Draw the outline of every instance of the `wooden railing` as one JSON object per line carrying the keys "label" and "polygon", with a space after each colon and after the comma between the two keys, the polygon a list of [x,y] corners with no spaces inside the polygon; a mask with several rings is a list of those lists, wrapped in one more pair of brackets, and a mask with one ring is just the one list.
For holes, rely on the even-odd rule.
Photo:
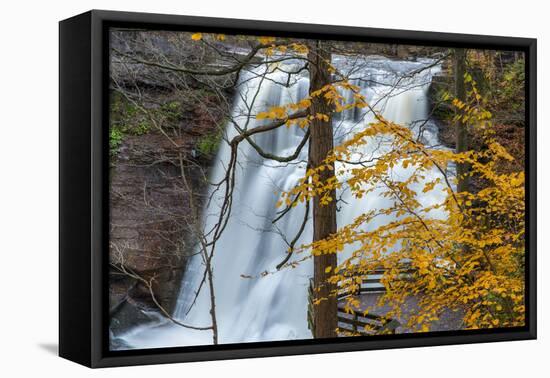
{"label": "wooden railing", "polygon": [[366,313],[368,314],[363,313],[359,310],[347,313],[344,304],[338,304],[338,326],[342,334],[347,332],[351,335],[395,334],[396,330],[400,325],[400,324],[397,320],[374,314]]}
{"label": "wooden railing", "polygon": [[358,295],[368,293],[381,293],[386,291],[384,286],[381,282],[381,278],[384,273],[384,270],[377,270],[367,276],[363,278],[358,290],[359,291],[351,292],[350,293],[349,288],[340,288],[338,291],[338,300],[342,299],[350,295]]}
{"label": "wooden railing", "polygon": [[[374,314],[366,313],[360,310],[348,312],[343,303],[338,303],[338,308],[337,312],[338,320],[338,328],[342,334],[348,333],[352,335],[367,335],[382,334],[386,333],[393,334],[400,325],[397,320]],[[384,271],[376,271],[372,274],[364,278],[357,292],[352,295],[358,295],[370,293],[381,293],[385,291],[384,285],[379,281]],[[307,317],[309,329],[314,333],[314,315],[315,306],[313,302],[314,298],[314,292],[313,279],[310,279],[308,289],[308,306]],[[352,294],[352,293],[343,289],[338,294],[338,301],[342,300]]]}

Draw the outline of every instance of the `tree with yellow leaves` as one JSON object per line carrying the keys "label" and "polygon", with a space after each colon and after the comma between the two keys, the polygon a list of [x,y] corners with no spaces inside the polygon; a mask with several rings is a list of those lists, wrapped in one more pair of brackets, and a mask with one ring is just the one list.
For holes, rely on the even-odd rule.
{"label": "tree with yellow leaves", "polygon": [[[339,287],[330,294],[335,297],[340,289],[356,294],[346,298],[346,305],[351,313],[360,307],[359,289],[362,280],[382,268],[384,272],[382,281],[387,290],[377,304],[392,307],[387,316],[406,320],[406,328],[424,332],[448,310],[461,314],[464,329],[523,326],[525,321],[524,284],[525,181],[523,172],[501,172],[498,167],[514,158],[494,139],[490,113],[482,107],[482,99],[471,76],[465,72],[464,83],[470,86],[465,103],[448,95],[447,100],[456,110],[455,120],[463,126],[467,125],[483,136],[487,148],[481,151],[470,150],[458,152],[449,150],[428,148],[416,139],[409,128],[389,121],[378,115],[376,121],[333,150],[321,166],[310,168],[295,188],[281,195],[286,204],[294,197],[303,202],[317,197],[324,205],[335,202],[334,191],[348,185],[357,199],[381,186],[385,188],[384,196],[393,200],[392,205],[361,215],[329,237],[300,247],[300,252],[323,256],[340,253],[349,245],[352,249],[352,255],[326,271],[332,273],[328,281]],[[367,165],[342,167],[335,176],[327,178],[320,175],[325,171],[333,171],[335,162],[349,160],[354,151],[381,135],[390,137],[391,148],[374,163]],[[483,182],[482,189],[476,192],[456,190],[457,177],[449,177],[447,167],[465,165],[470,168],[466,174],[476,177]],[[422,204],[416,189],[422,183],[422,193],[426,193],[441,185],[447,194],[442,202],[428,206]],[[395,215],[395,220],[374,228],[368,227],[377,216]],[[414,313],[404,316],[403,311],[407,300],[414,297],[418,307]],[[397,166],[411,170],[412,174],[405,179],[395,177],[392,170]],[[430,170],[435,169],[441,174],[426,180]],[[441,209],[446,216],[438,218],[432,214]],[[354,106],[369,106],[360,99]]]}

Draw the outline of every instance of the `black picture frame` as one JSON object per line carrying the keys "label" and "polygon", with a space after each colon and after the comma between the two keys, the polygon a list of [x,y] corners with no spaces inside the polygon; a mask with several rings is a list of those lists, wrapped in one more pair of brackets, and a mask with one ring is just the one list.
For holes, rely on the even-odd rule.
{"label": "black picture frame", "polygon": [[[59,210],[60,214],[59,235],[59,356],[90,367],[101,367],[289,355],[393,348],[536,339],[536,39],[334,26],[213,18],[93,10],[59,22],[59,125],[60,129],[59,140]],[[528,227],[526,235],[526,326],[519,328],[360,337],[319,340],[301,340],[121,351],[110,351],[108,347],[108,299],[107,270],[109,223],[108,148],[108,29],[112,26],[138,27],[152,29],[269,35],[437,46],[516,50],[526,52],[526,107],[527,124],[525,136],[526,158],[526,218]]]}

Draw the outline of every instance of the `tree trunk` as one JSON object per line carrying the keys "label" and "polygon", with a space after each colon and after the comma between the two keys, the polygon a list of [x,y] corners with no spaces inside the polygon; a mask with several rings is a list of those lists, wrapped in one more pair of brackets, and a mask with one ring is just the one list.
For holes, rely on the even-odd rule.
{"label": "tree trunk", "polygon": [[[322,301],[314,307],[314,338],[320,338],[337,337],[337,300],[335,293],[337,286],[326,282],[331,273],[325,273],[328,267],[337,267],[337,257],[335,253],[314,256],[314,298]],[[320,120],[316,118],[310,123],[309,162],[311,169],[319,166],[333,148],[333,134],[331,118],[332,106],[326,102],[323,96],[312,98],[311,110],[313,115],[320,113],[330,116],[328,121]],[[337,232],[336,217],[336,195],[333,190],[329,195],[334,199],[328,205],[321,205],[319,196],[313,197],[313,241],[321,240]],[[329,64],[331,60],[331,53],[323,48],[323,42],[318,41],[311,45],[309,54],[310,92],[317,90],[330,83]],[[325,181],[334,175],[334,170],[325,170],[320,175],[320,180]]]}
{"label": "tree trunk", "polygon": [[[455,49],[455,60],[454,64],[455,72],[455,97],[462,102],[465,102],[466,98],[465,84],[464,82],[465,68],[466,51],[463,49]],[[464,152],[468,150],[468,129],[466,124],[459,120],[455,123],[456,143],[456,151],[459,153]],[[469,178],[465,175],[469,170],[468,164],[460,163],[457,166],[457,175],[458,179],[457,186],[457,191],[460,192],[467,191],[469,186]]]}

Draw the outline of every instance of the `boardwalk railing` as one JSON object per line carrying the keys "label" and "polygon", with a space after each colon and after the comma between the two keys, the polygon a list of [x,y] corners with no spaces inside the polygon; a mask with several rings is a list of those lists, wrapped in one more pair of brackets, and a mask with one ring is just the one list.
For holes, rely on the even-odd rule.
{"label": "boardwalk railing", "polygon": [[339,300],[351,295],[358,295],[368,293],[380,293],[385,292],[385,288],[381,281],[384,271],[382,270],[377,270],[363,278],[358,290],[353,293],[349,291],[349,288],[340,288],[338,291],[338,298]]}
{"label": "boardwalk railing", "polygon": [[397,320],[374,314],[369,313],[365,314],[358,310],[351,313],[346,312],[345,305],[340,303],[338,306],[338,326],[342,334],[348,332],[352,335],[360,335],[391,334],[395,334],[396,329],[401,325]]}
{"label": "boardwalk railing", "polygon": [[[348,333],[356,335],[372,335],[376,334],[389,333],[393,334],[400,324],[397,320],[374,314],[365,313],[360,310],[349,312],[343,303],[338,303],[338,327],[342,333]],[[377,271],[370,275],[364,278],[360,286],[358,292],[353,293],[353,295],[358,295],[370,293],[381,293],[385,291],[383,284],[379,281],[384,271]],[[315,309],[314,300],[315,296],[314,291],[313,279],[310,279],[308,290],[308,306],[307,317],[309,329],[314,333],[314,313]],[[343,290],[338,292],[338,301],[352,295],[349,291]]]}

